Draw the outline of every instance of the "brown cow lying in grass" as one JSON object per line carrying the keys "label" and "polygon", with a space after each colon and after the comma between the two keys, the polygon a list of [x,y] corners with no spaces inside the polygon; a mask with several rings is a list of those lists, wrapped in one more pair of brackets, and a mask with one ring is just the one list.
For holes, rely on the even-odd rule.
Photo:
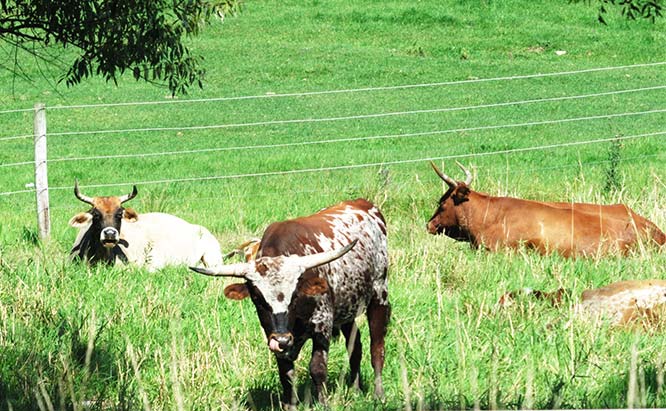
{"label": "brown cow lying in grass", "polygon": [[584,256],[594,256],[616,252],[624,254],[642,242],[663,245],[666,241],[666,235],[650,221],[638,215],[625,205],[601,205],[581,203],[551,203],[507,197],[497,197],[473,191],[470,187],[472,180],[472,174],[459,163],[456,164],[467,174],[465,182],[457,182],[442,172],[431,162],[432,167],[438,175],[449,187],[441,198],[437,209],[427,225],[428,232],[432,234],[444,234],[457,240],[470,242],[474,247],[484,247],[494,251],[501,248],[516,248],[523,246],[537,250],[541,253],[558,252],[565,257]]}
{"label": "brown cow lying in grass", "polygon": [[260,239],[256,238],[252,238],[236,247],[235,249],[229,252],[223,256],[223,259],[227,259],[234,256],[239,255],[243,255],[246,262],[252,261],[256,259],[256,256],[260,246]]}
{"label": "brown cow lying in grass", "polygon": [[[615,326],[635,325],[654,326],[661,322],[663,316],[666,312],[666,280],[650,279],[652,280],[637,280],[621,281],[599,288],[586,290],[582,293],[580,302],[574,305],[574,314],[577,319],[596,321],[606,321]],[[520,294],[531,296],[537,299],[545,300],[556,306],[560,305],[565,291],[561,289],[551,293],[535,290],[526,289],[521,292],[508,292],[501,296],[498,305],[505,307],[511,305]]]}

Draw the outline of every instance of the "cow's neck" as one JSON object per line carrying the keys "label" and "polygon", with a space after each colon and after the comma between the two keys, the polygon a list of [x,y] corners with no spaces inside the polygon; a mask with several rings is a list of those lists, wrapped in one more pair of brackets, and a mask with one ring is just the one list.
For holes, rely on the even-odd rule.
{"label": "cow's neck", "polygon": [[457,213],[458,223],[462,232],[468,237],[470,242],[476,243],[477,239],[482,238],[482,232],[487,224],[491,222],[494,217],[494,211],[491,205],[492,197],[486,194],[471,191],[468,196],[468,200],[457,206]]}

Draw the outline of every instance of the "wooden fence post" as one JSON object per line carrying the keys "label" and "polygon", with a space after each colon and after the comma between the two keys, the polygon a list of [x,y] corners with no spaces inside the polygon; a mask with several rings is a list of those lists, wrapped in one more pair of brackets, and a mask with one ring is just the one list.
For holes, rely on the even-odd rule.
{"label": "wooden fence post", "polygon": [[40,237],[47,240],[50,236],[50,218],[47,171],[47,161],[46,112],[44,103],[37,103],[34,107],[34,127],[33,131],[34,135],[35,159],[35,187],[36,193],[37,215]]}

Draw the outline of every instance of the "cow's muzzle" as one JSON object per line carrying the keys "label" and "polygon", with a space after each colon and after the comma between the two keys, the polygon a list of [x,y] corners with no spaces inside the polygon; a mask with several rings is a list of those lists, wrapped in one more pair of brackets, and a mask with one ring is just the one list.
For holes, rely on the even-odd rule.
{"label": "cow's muzzle", "polygon": [[293,346],[294,342],[294,336],[290,333],[273,333],[269,335],[268,341],[269,349],[276,353],[280,353],[288,350]]}
{"label": "cow's muzzle", "polygon": [[433,235],[442,234],[444,230],[444,227],[438,224],[432,223],[434,222],[429,222],[427,225],[427,229],[428,233]]}
{"label": "cow's muzzle", "polygon": [[104,247],[111,248],[117,245],[119,241],[119,233],[117,229],[113,227],[108,227],[103,229],[100,235],[100,241]]}

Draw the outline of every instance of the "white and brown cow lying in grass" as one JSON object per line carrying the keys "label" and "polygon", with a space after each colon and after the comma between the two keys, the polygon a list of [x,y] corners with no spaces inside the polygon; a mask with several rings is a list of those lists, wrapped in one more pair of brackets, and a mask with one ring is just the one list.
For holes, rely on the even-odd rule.
{"label": "white and brown cow lying in grass", "polygon": [[[574,305],[574,317],[578,320],[607,322],[614,326],[638,325],[651,326],[666,322],[666,280],[652,279],[648,280],[632,280],[615,282],[603,287],[586,290],[582,293],[580,301]],[[526,289],[521,292],[507,292],[499,300],[499,306],[509,306],[520,294],[547,301],[556,306],[560,306],[565,292],[563,288],[551,293],[536,290]]]}
{"label": "white and brown cow lying in grass", "polygon": [[275,354],[283,391],[282,401],[285,408],[294,408],[297,401],[293,388],[294,364],[305,341],[312,338],[313,350],[309,368],[317,398],[321,402],[325,401],[325,387],[329,346],[332,337],[339,329],[345,335],[350,353],[350,380],[354,386],[360,387],[361,340],[354,319],[366,311],[370,331],[371,361],[375,375],[375,396],[383,397],[382,372],[384,361],[384,340],[390,315],[387,280],[387,242],[385,221],[379,210],[365,199],[344,202],[309,216],[271,224],[263,234],[255,260],[206,269],[192,268],[197,272],[213,276],[235,277],[245,281],[227,286],[224,291],[226,298],[240,300],[250,296],[254,304],[270,350]]}
{"label": "white and brown cow lying in grass", "polygon": [[90,210],[76,215],[70,219],[69,225],[80,229],[70,253],[73,259],[83,260],[90,264],[105,263],[112,266],[118,259],[123,263],[143,266],[152,271],[171,265],[196,265],[213,266],[222,264],[222,257],[218,241],[206,228],[189,223],[173,215],[162,213],[153,213],[139,214],[132,210],[121,205],[137,196],[137,190],[134,186],[132,193],[123,196],[91,197],[81,194],[76,182],[74,192],[76,197],[83,202],[92,206]]}

